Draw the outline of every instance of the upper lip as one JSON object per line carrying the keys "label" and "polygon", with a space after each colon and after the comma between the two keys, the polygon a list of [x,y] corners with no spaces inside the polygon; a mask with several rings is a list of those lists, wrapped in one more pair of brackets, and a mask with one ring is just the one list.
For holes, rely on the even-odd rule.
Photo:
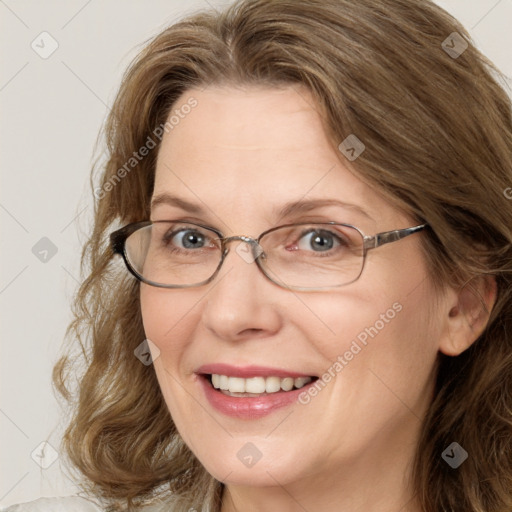
{"label": "upper lip", "polygon": [[316,375],[279,368],[267,367],[254,365],[246,366],[235,366],[225,363],[214,363],[212,364],[206,364],[201,366],[195,370],[195,374],[214,374],[230,376],[234,377],[247,378],[255,377],[259,376],[264,377],[274,376],[282,378],[290,377],[294,378],[303,377],[313,377]]}

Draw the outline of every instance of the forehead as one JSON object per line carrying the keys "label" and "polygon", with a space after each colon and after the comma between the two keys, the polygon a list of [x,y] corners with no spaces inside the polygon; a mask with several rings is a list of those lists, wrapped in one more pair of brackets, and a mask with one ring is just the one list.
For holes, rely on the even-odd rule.
{"label": "forehead", "polygon": [[[169,119],[174,115],[172,128],[164,135],[158,155],[155,180],[154,198],[166,194],[180,197],[194,203],[220,217],[246,220],[259,218],[271,223],[270,215],[285,203],[315,199],[333,199],[348,203],[355,203],[370,214],[381,206],[387,206],[382,198],[350,172],[344,159],[326,136],[318,110],[308,90],[291,87],[280,89],[215,87],[202,90],[192,89],[185,92],[172,109]],[[183,108],[186,104],[196,105],[192,108]]]}

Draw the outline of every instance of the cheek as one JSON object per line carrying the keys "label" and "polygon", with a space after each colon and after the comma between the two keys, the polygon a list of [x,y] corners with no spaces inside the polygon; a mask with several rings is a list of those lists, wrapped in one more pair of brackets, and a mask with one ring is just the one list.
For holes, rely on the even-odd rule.
{"label": "cheek", "polygon": [[[158,350],[157,357],[153,356],[153,364],[162,394],[176,426],[180,432],[186,432],[190,421],[193,416],[194,402],[190,400],[190,396],[178,378],[187,354],[187,350],[190,346],[195,327],[198,321],[194,306],[198,299],[189,301],[182,290],[161,289],[143,285],[140,292],[141,310],[146,338],[150,340]],[[191,441],[185,433],[184,439],[190,445]]]}
{"label": "cheek", "polygon": [[306,315],[310,320],[299,320],[299,328],[308,338],[324,361],[324,371],[333,391],[346,393],[346,386],[352,389],[347,381],[358,382],[358,392],[366,391],[369,396],[382,396],[382,392],[392,393],[415,402],[424,392],[430,381],[432,369],[436,361],[441,322],[434,308],[435,295],[427,279],[423,279],[417,274],[415,280],[403,281],[401,286],[384,282],[366,289],[362,286],[331,295],[328,301],[319,296],[302,297],[311,315]]}
{"label": "cheek", "polygon": [[[358,291],[354,290],[333,293],[328,296],[304,297],[301,300],[306,307],[299,305],[293,318],[296,325],[310,343],[329,361],[334,361],[339,356],[350,350],[353,354],[361,352],[372,344],[372,340],[381,339],[392,333],[396,335],[401,330],[392,328],[401,323],[409,308],[390,294],[380,293],[375,289],[369,293],[365,291]],[[292,320],[291,312],[287,319]],[[351,355],[347,354],[348,358],[352,359]]]}
{"label": "cheek", "polygon": [[186,295],[183,290],[161,289],[142,284],[140,291],[141,313],[146,337],[154,343],[160,351],[160,357],[165,361],[177,364],[178,360],[177,356],[183,351],[190,337],[191,330],[197,321],[194,311],[194,303],[186,300]]}

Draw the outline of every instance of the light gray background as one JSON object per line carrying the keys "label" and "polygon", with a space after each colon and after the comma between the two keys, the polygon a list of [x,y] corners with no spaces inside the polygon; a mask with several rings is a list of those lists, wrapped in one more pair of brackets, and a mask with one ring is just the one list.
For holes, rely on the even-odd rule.
{"label": "light gray background", "polygon": [[[92,216],[91,195],[88,182],[96,138],[126,67],[143,43],[165,26],[187,13],[209,5],[217,7],[227,4],[229,0],[136,0],[55,0],[40,2],[36,0],[0,0],[0,40],[2,55],[0,72],[1,132],[1,161],[0,217],[2,241],[0,287],[1,329],[1,374],[0,428],[1,436],[0,478],[0,507],[45,496],[56,496],[77,493],[77,488],[62,471],[59,459],[44,470],[31,457],[31,453],[45,440],[58,450],[61,431],[59,427],[59,407],[52,392],[50,378],[70,316],[69,303],[79,279],[79,255]],[[460,20],[469,30],[477,45],[508,77],[508,87],[512,86],[512,0],[438,0],[439,4]],[[42,47],[39,36],[44,31],[50,33],[60,46],[49,58],[43,59],[30,47],[33,40]],[[35,255],[31,249],[44,237],[48,237],[57,249],[56,255]],[[48,50],[50,42],[46,40],[43,47]]]}

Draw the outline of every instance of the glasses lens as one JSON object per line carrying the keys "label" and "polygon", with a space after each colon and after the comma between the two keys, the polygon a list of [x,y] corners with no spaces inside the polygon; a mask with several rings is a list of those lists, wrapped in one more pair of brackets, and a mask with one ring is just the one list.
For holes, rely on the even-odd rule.
{"label": "glasses lens", "polygon": [[260,243],[265,255],[261,263],[270,278],[286,286],[301,288],[324,288],[339,286],[350,283],[358,278],[361,273],[364,259],[363,236],[356,228],[345,225],[319,224],[303,224],[276,229],[263,236]]}
{"label": "glasses lens", "polygon": [[126,257],[130,266],[142,279],[151,283],[170,286],[174,285],[178,286],[199,284],[212,276],[221,260],[221,249],[217,233],[193,224],[163,221],[157,221],[152,224],[139,229],[133,233],[126,239],[125,248]]}

